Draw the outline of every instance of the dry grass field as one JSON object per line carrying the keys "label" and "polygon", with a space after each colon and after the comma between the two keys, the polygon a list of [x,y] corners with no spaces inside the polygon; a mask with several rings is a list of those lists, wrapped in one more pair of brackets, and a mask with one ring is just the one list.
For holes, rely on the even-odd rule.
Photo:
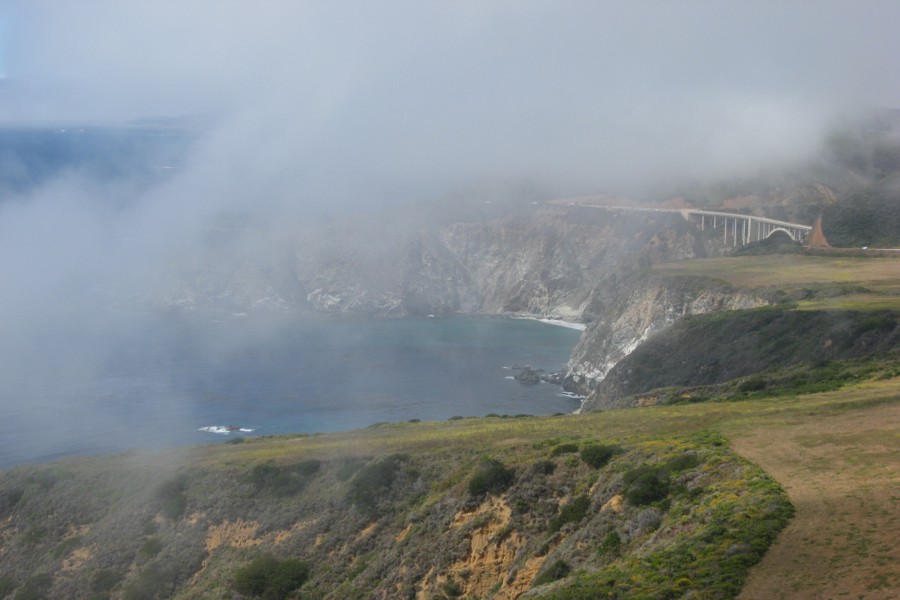
{"label": "dry grass field", "polygon": [[752,289],[809,290],[810,298],[797,302],[800,309],[839,309],[856,310],[900,308],[900,257],[864,257],[825,255],[805,255],[795,254],[712,258],[656,265],[653,271],[674,276],[703,276],[725,281],[737,287]]}
{"label": "dry grass field", "polygon": [[[732,440],[736,451],[762,467],[783,485],[796,509],[795,517],[751,574],[740,597],[744,599],[816,599],[825,598],[880,599],[897,598],[900,593],[900,473],[900,391],[895,380],[873,390],[868,386],[855,390],[824,395],[842,398],[843,408],[831,412],[824,403],[821,411],[813,410],[772,418],[761,418],[748,427],[734,429]],[[866,405],[873,393],[890,401],[884,404]]]}

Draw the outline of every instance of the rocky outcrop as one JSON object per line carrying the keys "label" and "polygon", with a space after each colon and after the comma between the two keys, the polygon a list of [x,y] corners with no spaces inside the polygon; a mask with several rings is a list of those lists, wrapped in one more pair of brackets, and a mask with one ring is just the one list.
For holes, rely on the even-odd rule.
{"label": "rocky outcrop", "polygon": [[253,254],[227,247],[201,248],[195,255],[174,261],[181,270],[170,273],[149,300],[155,304],[187,310],[246,312],[257,310],[310,310],[324,313],[381,316],[433,314],[524,314],[577,320],[591,317],[591,307],[598,295],[621,278],[651,264],[718,254],[715,244],[675,213],[629,212],[586,207],[549,205],[499,218],[432,225],[383,217],[335,223],[323,231],[298,230],[292,239],[269,243],[266,232],[244,232],[239,246],[255,248]]}
{"label": "rocky outcrop", "polygon": [[[817,385],[832,386],[843,377],[835,364],[840,361],[895,356],[900,345],[900,315],[895,311],[792,310],[775,306],[751,310],[729,311],[686,318],[641,344],[635,351],[622,359],[590,393],[583,403],[584,411],[631,406],[642,406],[688,398],[702,398],[707,394],[716,394],[716,386],[751,376],[752,380],[742,380],[734,390],[752,391],[780,385],[813,391]],[[800,368],[803,374],[798,377],[792,368]]]}
{"label": "rocky outcrop", "polygon": [[[618,362],[631,353],[650,336],[665,329],[685,316],[757,307],[769,303],[763,297],[748,291],[738,290],[721,281],[695,277],[666,277],[644,274],[618,281],[613,286],[596,292],[590,309],[598,319],[588,327],[575,349],[567,366],[566,386],[573,391],[588,393],[604,379]],[[591,404],[587,402],[583,409],[592,409]]]}

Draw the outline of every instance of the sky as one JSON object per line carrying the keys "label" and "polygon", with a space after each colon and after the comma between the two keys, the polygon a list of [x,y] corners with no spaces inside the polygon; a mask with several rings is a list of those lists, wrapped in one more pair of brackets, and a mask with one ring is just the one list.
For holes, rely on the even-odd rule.
{"label": "sky", "polygon": [[[130,181],[108,181],[82,169],[70,169],[30,190],[9,197],[0,184],[0,341],[0,437],[55,424],[46,448],[88,414],[111,432],[118,424],[68,401],[72,380],[90,390],[115,349],[140,342],[147,324],[120,311],[111,319],[108,298],[141,297],[169,269],[202,256],[209,273],[243,259],[272,259],[268,243],[326,214],[399,202],[459,197],[455,192],[481,182],[534,183],[555,194],[626,192],[677,177],[718,179],[809,157],[836,115],[871,106],[900,108],[900,1],[816,1],[466,1],[0,0],[0,127],[41,124],[60,129],[186,116],[199,128],[189,154],[162,184],[150,187]],[[226,247],[211,251],[205,244],[212,226],[236,215],[255,222],[256,239],[232,234]],[[8,160],[15,149],[0,147],[0,159]],[[161,388],[159,403],[173,396]]]}
{"label": "sky", "polygon": [[8,77],[0,92],[0,122],[40,121],[119,122],[155,116],[202,115],[220,124],[214,139],[220,155],[230,144],[234,161],[266,161],[271,172],[306,170],[310,195],[348,196],[376,188],[407,195],[434,193],[467,179],[540,175],[549,181],[584,188],[612,186],[658,175],[736,172],[756,164],[788,159],[809,151],[834,112],[860,106],[900,107],[900,79],[895,62],[900,53],[900,4],[891,1],[749,2],[695,1],[592,2],[524,1],[329,2],[133,1],[1,0],[0,5],[0,68]]}

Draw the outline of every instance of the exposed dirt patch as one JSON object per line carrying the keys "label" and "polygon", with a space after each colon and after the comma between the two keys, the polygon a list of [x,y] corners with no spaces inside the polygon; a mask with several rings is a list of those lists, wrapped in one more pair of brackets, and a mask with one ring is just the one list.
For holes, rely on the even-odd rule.
{"label": "exposed dirt patch", "polygon": [[745,600],[850,598],[867,600],[897,598],[900,580],[900,486],[900,403],[828,416],[816,415],[775,426],[768,424],[734,439],[734,450],[762,467],[783,485],[796,508],[796,516],[771,547],[761,563],[753,569],[740,597]]}
{"label": "exposed dirt patch", "polygon": [[617,513],[621,512],[623,508],[623,496],[619,495],[614,495],[605,503],[603,505],[600,510],[601,512],[610,511]]}
{"label": "exposed dirt patch", "polygon": [[400,543],[405,540],[408,535],[412,531],[412,526],[413,525],[409,524],[397,535],[395,539],[395,543]]}
{"label": "exposed dirt patch", "polygon": [[422,580],[427,582],[418,594],[419,599],[429,598],[449,584],[456,585],[464,597],[486,597],[494,592],[490,597],[499,600],[516,598],[529,588],[543,561],[543,557],[529,561],[513,574],[509,573],[514,564],[518,550],[525,544],[525,540],[514,530],[510,530],[509,526],[512,510],[503,498],[491,496],[474,511],[457,513],[450,527],[457,528],[469,525],[478,520],[481,524],[474,528],[469,535],[469,551],[466,557],[450,566],[445,575],[440,575],[431,582],[430,573]]}
{"label": "exposed dirt patch", "polygon": [[206,512],[193,512],[186,518],[186,522],[191,525],[196,525],[205,520],[206,518]]}
{"label": "exposed dirt patch", "polygon": [[356,543],[357,543],[369,536],[376,530],[378,524],[376,520],[363,529],[363,530],[359,532],[354,541]]}
{"label": "exposed dirt patch", "polygon": [[226,544],[235,547],[245,547],[259,544],[260,540],[254,537],[259,527],[259,523],[252,521],[246,521],[239,519],[235,521],[225,521],[219,525],[210,527],[206,538],[206,549],[208,553],[221,545]]}
{"label": "exposed dirt patch", "polygon": [[92,547],[82,547],[76,549],[67,557],[63,560],[62,567],[62,572],[76,572],[82,568],[87,562],[91,560],[93,556]]}
{"label": "exposed dirt patch", "polygon": [[310,520],[298,521],[289,529],[280,531],[275,534],[274,540],[275,544],[282,544],[295,534],[305,529],[310,526],[315,525],[318,521],[318,519],[308,519]]}

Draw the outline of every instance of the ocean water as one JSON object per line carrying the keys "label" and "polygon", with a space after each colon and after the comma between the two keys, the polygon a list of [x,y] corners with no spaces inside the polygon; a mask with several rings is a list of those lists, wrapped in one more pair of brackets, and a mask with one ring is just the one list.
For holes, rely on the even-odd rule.
{"label": "ocean water", "polygon": [[3,399],[6,416],[0,423],[0,466],[47,460],[73,454],[94,454],[137,448],[152,448],[219,442],[241,435],[330,432],[358,428],[385,421],[442,420],[455,416],[483,416],[487,414],[549,414],[576,410],[580,403],[551,384],[528,386],[511,379],[514,365],[527,365],[552,371],[563,367],[581,332],[520,318],[458,318],[323,321],[238,319],[220,323],[158,318],[116,339],[103,341],[102,351],[92,348],[83,361],[61,361],[49,379],[41,370],[34,374],[46,384],[7,392]]}

